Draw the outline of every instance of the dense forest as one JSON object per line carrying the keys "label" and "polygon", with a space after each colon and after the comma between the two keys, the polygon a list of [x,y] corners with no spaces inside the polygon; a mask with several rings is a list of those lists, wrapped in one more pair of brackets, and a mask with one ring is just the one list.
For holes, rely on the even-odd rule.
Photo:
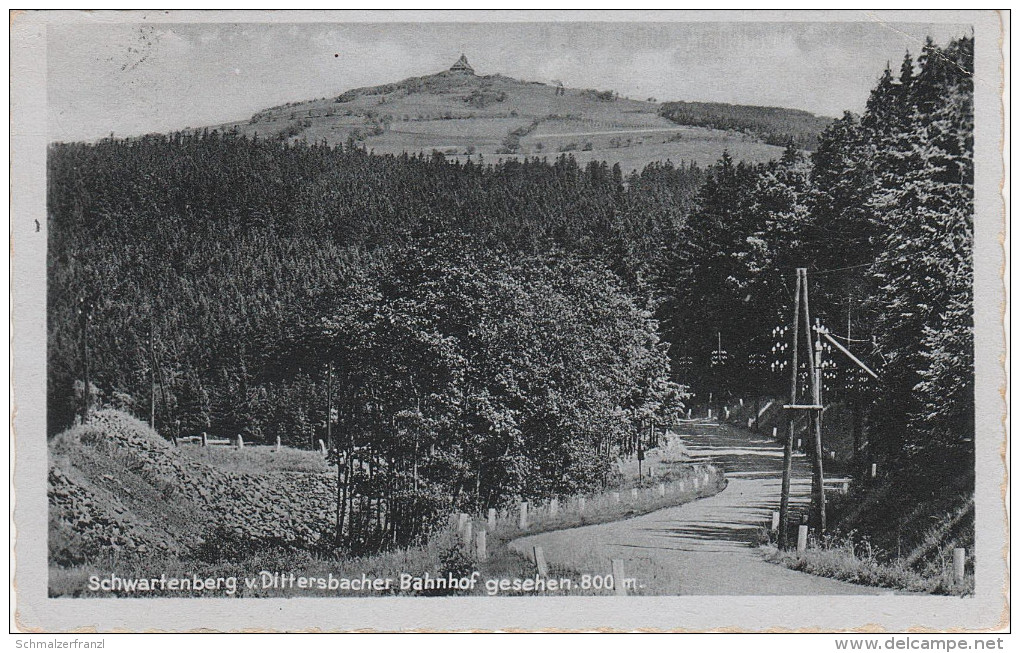
{"label": "dense forest", "polygon": [[[858,508],[845,515],[845,523],[897,551],[900,545],[889,526],[910,515],[939,513],[951,499],[973,493],[974,418],[973,325],[973,38],[962,38],[941,49],[929,40],[916,61],[907,53],[897,74],[885,69],[861,116],[848,113],[825,129],[809,159],[790,147],[779,162],[755,168],[724,159],[712,168],[685,227],[689,235],[684,247],[674,249],[667,278],[675,285],[662,315],[666,339],[674,344],[674,361],[685,363],[692,388],[745,397],[767,386],[772,396],[788,396],[788,376],[771,374],[784,363],[768,346],[778,342],[767,330],[791,322],[795,267],[808,267],[812,315],[879,371],[880,381],[862,385],[846,359],[835,355],[828,361],[843,368],[825,392],[825,401],[846,401],[868,408],[868,441],[855,462],[877,461],[886,479],[880,502],[859,496]],[[720,347],[727,358],[715,364],[704,353]]]}
{"label": "dense forest", "polygon": [[373,156],[358,147],[259,140],[216,131],[52,146],[49,155],[48,415],[51,434],[71,424],[86,403],[118,406],[153,421],[166,437],[200,432],[309,447],[322,438],[346,471],[347,495],[386,497],[414,516],[461,506],[474,509],[600,487],[651,424],[666,425],[683,406],[712,397],[783,396],[790,377],[777,372],[773,328],[789,322],[795,267],[808,267],[813,313],[881,372],[881,382],[850,398],[869,404],[869,456],[906,473],[897,491],[905,511],[913,499],[942,487],[968,487],[973,449],[972,235],[973,231],[973,38],[940,47],[928,42],[915,63],[908,54],[897,76],[885,70],[861,117],[848,113],[827,127],[809,155],[791,143],[781,160],[754,166],[724,158],[708,169],[662,162],[627,177],[603,163],[580,167],[572,158],[460,164],[438,156]]}
{"label": "dense forest", "polygon": [[778,107],[766,107],[704,102],[680,102],[664,102],[659,109],[659,114],[677,124],[743,132],[756,137],[769,144],[783,146],[790,144],[802,149],[813,150],[817,148],[817,135],[828,126],[831,119],[814,115],[808,112]]}

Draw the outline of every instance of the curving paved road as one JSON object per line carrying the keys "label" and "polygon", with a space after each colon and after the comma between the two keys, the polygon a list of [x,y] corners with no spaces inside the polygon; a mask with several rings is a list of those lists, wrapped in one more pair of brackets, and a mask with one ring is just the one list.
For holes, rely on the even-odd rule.
{"label": "curving paved road", "polygon": [[[562,565],[583,572],[592,570],[578,569],[578,550],[585,550],[584,560],[623,558],[627,572],[642,584],[642,594],[695,595],[806,595],[887,594],[889,590],[857,585],[798,572],[764,561],[752,541],[756,530],[770,520],[772,510],[778,509],[782,466],[782,448],[771,440],[731,426],[689,421],[681,426],[680,440],[692,458],[722,466],[730,483],[717,495],[627,520],[524,537],[510,543],[511,549],[529,553],[535,545],[541,546],[550,565]],[[794,458],[791,498],[794,512],[807,506],[810,493],[810,468],[802,453]]]}

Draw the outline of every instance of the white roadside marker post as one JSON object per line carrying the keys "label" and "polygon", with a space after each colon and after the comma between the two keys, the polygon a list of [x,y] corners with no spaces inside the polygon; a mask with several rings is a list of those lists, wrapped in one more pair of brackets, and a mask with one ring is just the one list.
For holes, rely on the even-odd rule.
{"label": "white roadside marker post", "polygon": [[622,559],[612,559],[611,564],[614,590],[617,596],[627,596],[627,591],[625,581],[624,562]]}
{"label": "white roadside marker post", "polygon": [[804,553],[806,550],[808,531],[808,526],[805,524],[801,524],[798,528],[797,552],[800,554]]}
{"label": "white roadside marker post", "polygon": [[484,529],[479,529],[476,538],[476,556],[479,561],[485,561],[487,558],[487,531]]}
{"label": "white roadside marker post", "polygon": [[542,577],[548,577],[548,566],[542,548],[536,545],[533,549],[534,558],[538,573]]}
{"label": "white roadside marker post", "polygon": [[955,548],[953,558],[954,577],[957,582],[962,582],[965,577],[965,568],[966,552],[965,548]]}

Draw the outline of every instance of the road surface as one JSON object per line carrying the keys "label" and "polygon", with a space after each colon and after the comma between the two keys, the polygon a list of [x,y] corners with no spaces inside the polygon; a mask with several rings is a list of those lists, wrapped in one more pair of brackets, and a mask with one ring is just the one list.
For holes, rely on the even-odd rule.
{"label": "road surface", "polygon": [[[595,565],[603,568],[607,559],[624,559],[626,575],[644,586],[639,593],[679,595],[810,595],[887,594],[889,590],[863,586],[797,572],[763,560],[753,541],[756,530],[770,521],[772,510],[778,509],[782,467],[782,448],[766,435],[758,436],[743,429],[703,422],[683,422],[678,436],[687,452],[698,461],[714,463],[724,469],[729,482],[725,490],[714,496],[627,520],[523,537],[509,545],[523,554],[540,545],[550,566],[562,565],[581,573],[601,571],[578,569],[578,561],[600,561]],[[803,454],[794,457],[792,490],[792,509],[796,512],[806,507],[810,493],[810,468]]]}

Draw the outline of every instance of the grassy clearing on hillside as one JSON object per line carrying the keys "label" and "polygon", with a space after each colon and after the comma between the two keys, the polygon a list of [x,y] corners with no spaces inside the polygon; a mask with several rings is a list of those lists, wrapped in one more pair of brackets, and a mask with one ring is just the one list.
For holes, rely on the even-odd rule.
{"label": "grassy clearing on hillside", "polygon": [[233,447],[203,447],[191,445],[183,445],[179,449],[188,459],[230,472],[248,474],[257,474],[271,472],[289,472],[326,473],[335,468],[329,467],[320,452],[286,447],[277,452],[273,446],[256,446],[248,445],[239,450]]}

